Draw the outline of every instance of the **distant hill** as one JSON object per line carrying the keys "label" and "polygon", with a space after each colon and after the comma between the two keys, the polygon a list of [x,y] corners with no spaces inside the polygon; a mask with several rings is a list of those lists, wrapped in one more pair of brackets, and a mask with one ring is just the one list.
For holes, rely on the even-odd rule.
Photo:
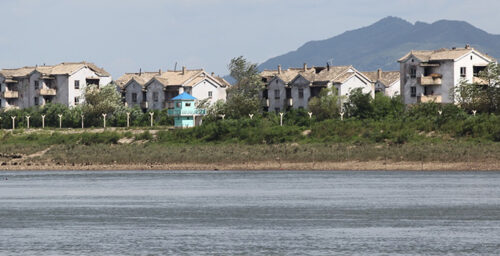
{"label": "distant hill", "polygon": [[333,59],[333,65],[352,65],[360,71],[368,71],[380,68],[384,70],[399,70],[397,60],[411,50],[437,49],[442,48],[463,47],[467,44],[498,59],[500,58],[500,35],[493,35],[462,21],[441,20],[431,24],[420,22],[413,24],[400,18],[392,17],[387,17],[369,26],[354,30],[345,32],[337,36],[324,40],[308,42],[296,50],[270,59],[259,65],[259,69],[276,69],[277,65],[281,64],[283,68],[292,67],[301,67],[305,61],[310,66],[324,66],[329,59]]}

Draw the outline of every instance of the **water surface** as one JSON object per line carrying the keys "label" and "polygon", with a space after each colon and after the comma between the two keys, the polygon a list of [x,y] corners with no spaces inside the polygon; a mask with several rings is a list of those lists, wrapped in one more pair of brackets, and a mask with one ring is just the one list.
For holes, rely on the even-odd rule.
{"label": "water surface", "polygon": [[500,173],[484,172],[314,172],[281,171],[269,172],[150,171],[52,172],[0,172],[0,255],[417,255],[498,255],[500,251]]}

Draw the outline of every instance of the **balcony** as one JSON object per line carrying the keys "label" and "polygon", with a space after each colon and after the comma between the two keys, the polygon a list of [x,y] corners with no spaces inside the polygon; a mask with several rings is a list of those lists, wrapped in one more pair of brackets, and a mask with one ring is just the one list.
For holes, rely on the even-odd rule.
{"label": "balcony", "polygon": [[169,115],[176,116],[187,116],[200,115],[204,115],[206,114],[206,110],[204,109],[187,109],[183,110],[175,109],[169,109],[168,112]]}
{"label": "balcony", "polygon": [[420,77],[418,79],[418,83],[423,86],[427,86],[440,85],[442,84],[442,76],[439,74],[431,74],[433,75]]}
{"label": "balcony", "polygon": [[442,96],[440,95],[422,95],[417,97],[417,102],[420,103],[430,103],[432,102],[437,103],[441,103],[442,101]]}
{"label": "balcony", "polygon": [[147,109],[149,106],[147,101],[143,102],[142,103],[141,101],[140,106],[142,109]]}
{"label": "balcony", "polygon": [[38,90],[37,89],[38,94],[42,96],[56,96],[56,89],[47,88],[43,88]]}
{"label": "balcony", "polygon": [[3,94],[3,98],[7,99],[18,98],[19,96],[19,95],[18,91],[5,91]]}

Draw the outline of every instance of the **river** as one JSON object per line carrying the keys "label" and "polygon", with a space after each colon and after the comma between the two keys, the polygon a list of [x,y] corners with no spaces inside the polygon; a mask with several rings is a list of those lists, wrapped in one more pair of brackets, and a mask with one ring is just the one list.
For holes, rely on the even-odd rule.
{"label": "river", "polygon": [[500,255],[500,172],[374,172],[278,171],[42,171],[16,172],[0,172],[0,255],[444,255]]}

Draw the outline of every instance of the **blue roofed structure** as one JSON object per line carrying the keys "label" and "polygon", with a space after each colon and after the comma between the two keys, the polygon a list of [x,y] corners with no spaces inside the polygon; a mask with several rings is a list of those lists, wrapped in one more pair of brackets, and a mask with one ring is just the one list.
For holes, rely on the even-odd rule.
{"label": "blue roofed structure", "polygon": [[182,92],[184,93],[180,94],[177,96],[171,99],[172,100],[198,100],[195,97],[186,92]]}

